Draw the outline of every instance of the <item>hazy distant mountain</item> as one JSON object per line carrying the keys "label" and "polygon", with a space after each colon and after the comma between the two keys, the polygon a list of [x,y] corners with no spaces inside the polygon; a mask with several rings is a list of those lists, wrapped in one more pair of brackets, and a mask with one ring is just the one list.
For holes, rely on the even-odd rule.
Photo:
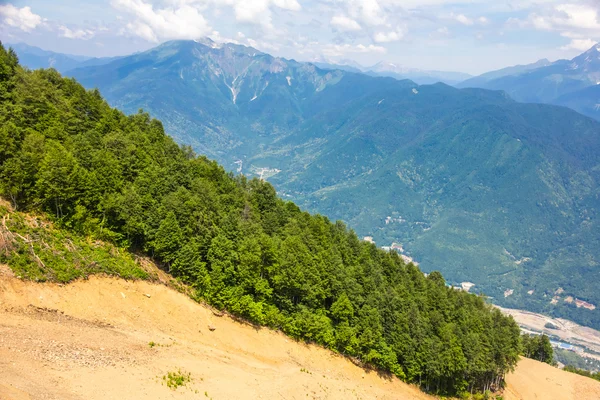
{"label": "hazy distant mountain", "polygon": [[88,66],[103,65],[116,59],[119,57],[101,58],[95,58],[83,56],[63,54],[50,51],[43,50],[39,48],[22,43],[10,45],[16,52],[22,65],[30,69],[49,68],[53,68],[62,73],[75,68]]}
{"label": "hazy distant mountain", "polygon": [[475,282],[475,289],[494,297],[499,304],[568,316],[580,322],[600,326],[600,310],[579,309],[563,301],[555,305],[550,303],[559,286],[568,295],[600,305],[599,279],[600,229],[600,123],[562,107],[514,102],[502,92],[477,89],[456,89],[444,84],[419,85],[411,81],[377,77],[337,70],[324,70],[312,65],[273,57],[252,48],[203,40],[169,42],[149,51],[126,57],[101,66],[78,69],[71,74],[88,87],[98,87],[111,103],[131,113],[142,107],[163,121],[168,132],[230,168],[270,179],[283,195],[310,209],[347,222],[361,234],[373,236],[380,246],[401,242],[409,255],[418,260],[425,271],[440,269],[450,283]]}
{"label": "hazy distant mountain", "polygon": [[332,63],[323,61],[314,61],[310,63],[322,69],[333,70],[339,70],[356,73],[363,73],[363,67],[357,64],[344,64]]}
{"label": "hazy distant mountain", "polygon": [[503,77],[513,75],[517,75],[539,68],[548,66],[552,64],[548,59],[542,59],[534,63],[507,67],[499,70],[488,72],[483,74],[466,80],[455,86],[462,88],[473,87],[483,87],[488,82]]}
{"label": "hazy distant mountain", "polygon": [[83,62],[89,59],[89,57],[69,55],[43,50],[39,48],[22,43],[10,45],[16,52],[22,65],[31,69],[48,68],[54,68],[61,72],[74,68]]}
{"label": "hazy distant mountain", "polygon": [[479,77],[461,83],[459,87],[478,87],[505,91],[517,101],[564,105],[589,116],[599,118],[599,114],[595,112],[596,105],[600,103],[598,97],[594,94],[598,91],[592,87],[600,84],[600,44],[594,46],[589,50],[571,60],[560,60],[547,65],[544,59],[538,68],[535,64],[524,70],[519,68],[496,78],[488,79],[479,79]]}
{"label": "hazy distant mountain", "polygon": [[472,77],[471,75],[465,73],[459,72],[433,71],[422,70],[413,68],[408,68],[387,62],[381,62],[369,67],[365,68],[364,71],[375,76],[386,76],[398,79],[410,79],[419,84],[429,84],[441,82],[451,85],[454,85]]}
{"label": "hazy distant mountain", "polygon": [[600,120],[600,85],[596,84],[577,91],[568,93],[553,100],[554,104],[562,105],[573,109],[587,116]]}
{"label": "hazy distant mountain", "polygon": [[361,72],[372,76],[391,77],[400,80],[409,79],[418,84],[431,84],[440,82],[452,85],[456,84],[472,77],[471,75],[459,72],[430,71],[411,68],[407,68],[388,62],[380,62],[370,67],[363,66],[351,60],[342,60],[335,62],[320,60],[311,62],[320,68],[333,70],[337,69],[345,71],[359,73]]}

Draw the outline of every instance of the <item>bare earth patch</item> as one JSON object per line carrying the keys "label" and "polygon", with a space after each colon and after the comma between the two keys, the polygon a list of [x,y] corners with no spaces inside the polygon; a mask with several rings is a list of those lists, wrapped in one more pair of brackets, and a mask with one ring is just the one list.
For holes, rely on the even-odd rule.
{"label": "bare earth patch", "polygon": [[[202,398],[227,399],[433,399],[417,388],[361,369],[344,358],[321,348],[296,342],[279,333],[242,324],[194,302],[186,296],[163,285],[98,277],[65,285],[31,283],[0,273],[0,400],[47,399],[195,399]],[[600,399],[600,383],[525,359],[508,379],[507,399]],[[163,376],[178,371],[190,375],[192,381],[174,390],[166,386]],[[563,389],[550,390],[552,384]]]}

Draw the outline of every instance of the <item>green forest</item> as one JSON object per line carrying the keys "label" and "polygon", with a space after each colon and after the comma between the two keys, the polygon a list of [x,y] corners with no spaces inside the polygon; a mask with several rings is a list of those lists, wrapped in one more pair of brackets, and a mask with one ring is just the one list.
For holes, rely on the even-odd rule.
{"label": "green forest", "polygon": [[564,370],[570,372],[587,377],[600,381],[600,372],[592,372],[588,370],[582,369],[577,368],[573,366],[568,365],[564,367]]}
{"label": "green forest", "polygon": [[556,364],[554,357],[554,352],[549,337],[545,335],[536,335],[522,334],[522,354],[526,357],[545,363],[552,365]]}
{"label": "green forest", "polygon": [[[407,264],[395,253],[386,252],[358,239],[352,230],[321,215],[312,215],[279,198],[271,184],[226,172],[224,168],[184,146],[180,147],[165,133],[161,123],[142,112],[129,116],[109,107],[97,90],[87,91],[73,79],[66,79],[53,69],[30,71],[20,67],[15,53],[0,46],[0,191],[16,210],[45,214],[72,235],[127,248],[131,254],[146,254],[195,291],[196,298],[259,325],[279,329],[296,339],[314,342],[435,393],[452,395],[500,388],[505,374],[516,366],[520,350],[519,328],[514,321],[486,303],[484,298],[447,287],[441,274],[435,271],[426,277],[414,264]],[[0,254],[0,259],[28,279],[68,281],[90,272],[89,255],[75,263],[76,272],[53,269],[60,259],[35,259],[24,248]],[[120,274],[129,278],[144,278],[132,262],[122,270],[114,266],[97,271]]]}

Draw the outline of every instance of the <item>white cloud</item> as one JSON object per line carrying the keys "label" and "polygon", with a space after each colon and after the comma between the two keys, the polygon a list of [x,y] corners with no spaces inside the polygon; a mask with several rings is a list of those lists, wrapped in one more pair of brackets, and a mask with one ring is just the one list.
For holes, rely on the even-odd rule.
{"label": "white cloud", "polygon": [[398,7],[397,3],[392,0],[390,4],[386,4],[386,9],[380,3],[386,0],[326,0],[325,2],[331,3],[335,7],[342,10],[352,19],[364,25],[372,27],[386,25],[388,22],[388,16],[390,13],[390,7]]}
{"label": "white cloud", "polygon": [[212,31],[208,23],[196,7],[184,4],[177,7],[157,8],[156,10],[153,5],[142,0],[112,0],[111,4],[116,8],[131,15],[135,19],[126,25],[127,31],[130,33],[152,42],[157,42],[167,39],[189,39],[198,38],[207,35]]}
{"label": "white cloud", "polygon": [[43,20],[41,16],[34,14],[29,6],[18,8],[9,3],[5,5],[0,5],[0,15],[4,23],[7,25],[21,29],[22,31],[29,32],[35,29],[38,25],[42,24]]}
{"label": "white cloud", "polygon": [[238,31],[236,35],[237,39],[233,38],[227,37],[222,36],[219,31],[213,30],[209,36],[209,38],[215,42],[220,43],[224,43],[243,44],[242,41],[246,40],[246,38],[244,34]]}
{"label": "white cloud", "polygon": [[562,50],[573,50],[582,51],[580,52],[586,51],[593,47],[596,43],[597,42],[593,40],[588,38],[589,39],[572,39],[570,43],[560,48]]}
{"label": "white cloud", "polygon": [[301,4],[296,0],[169,0],[171,3],[179,5],[183,4],[190,5],[202,10],[212,7],[218,10],[223,7],[229,7],[233,8],[235,19],[238,22],[254,24],[258,25],[268,30],[273,30],[272,15],[271,8],[275,7],[283,10],[292,11],[297,11],[301,10]]}
{"label": "white cloud", "polygon": [[359,31],[361,30],[361,26],[354,20],[345,16],[338,15],[331,18],[330,24],[335,28],[340,31],[344,32]]}
{"label": "white cloud", "polygon": [[352,54],[367,54],[369,53],[382,54],[387,52],[386,48],[381,46],[370,44],[369,45],[359,44],[354,45],[346,43],[346,44],[321,43],[314,41],[303,43],[292,41],[293,44],[299,54],[311,54],[315,56],[315,59],[322,59],[322,56],[331,57],[347,57]]}
{"label": "white cloud", "polygon": [[437,29],[436,32],[438,35],[446,37],[450,35],[450,33],[449,29],[445,26]]}
{"label": "white cloud", "polygon": [[588,6],[573,4],[561,4],[556,7],[556,10],[561,13],[551,18],[551,24],[561,26],[573,27],[588,30],[592,30],[600,32],[600,21],[599,19],[598,10]]}
{"label": "white cloud", "polygon": [[267,28],[272,29],[272,17],[270,7],[272,4],[280,8],[293,11],[300,9],[300,5],[294,0],[284,1],[286,0],[277,1],[261,0],[254,0],[250,1],[246,0],[230,0],[223,3],[231,3],[235,12],[236,20],[240,22],[247,22],[262,25]]}
{"label": "white cloud", "polygon": [[570,3],[554,5],[529,14],[526,19],[520,19],[512,18],[507,21],[507,25],[519,28],[531,28],[544,31],[559,32],[561,36],[571,39],[570,43],[559,48],[562,50],[572,50],[585,51],[592,47],[600,38],[600,8],[597,3],[590,2],[586,4],[576,4]]}
{"label": "white cloud", "polygon": [[482,16],[477,19],[478,23],[482,25],[487,25],[489,22],[488,18],[484,17],[486,16]]}
{"label": "white cloud", "polygon": [[271,51],[278,51],[281,49],[278,45],[261,40],[255,40],[251,38],[247,38],[246,41],[247,44],[252,47],[259,50],[268,52]]}
{"label": "white cloud", "polygon": [[212,41],[219,43],[231,43],[239,45],[244,45],[249,46],[261,51],[270,52],[275,52],[280,50],[280,46],[275,43],[270,42],[265,40],[256,40],[250,37],[247,37],[244,33],[240,32],[236,32],[235,38],[225,37],[221,35],[219,31],[213,31],[209,36]]}
{"label": "white cloud", "polygon": [[600,35],[600,15],[597,9],[587,5],[581,4],[560,4],[549,8],[530,13],[525,20],[510,18],[507,22],[512,25],[524,28],[527,27],[532,27],[539,30],[556,31],[563,32],[569,30],[579,32],[591,32]]}
{"label": "white cloud", "polygon": [[386,33],[384,32],[379,32],[374,35],[373,40],[377,43],[385,43],[389,42],[398,41],[402,39],[404,35],[402,31],[396,30],[398,31],[391,31]]}
{"label": "white cloud", "polygon": [[458,22],[464,25],[471,26],[469,25],[473,25],[474,21],[463,14],[458,14],[456,15],[452,14],[453,18]]}
{"label": "white cloud", "polygon": [[321,52],[325,55],[331,57],[336,57],[343,56],[347,54],[358,53],[384,53],[387,51],[384,47],[371,44],[367,45],[360,44],[356,45],[344,44],[340,45],[334,44],[327,44],[322,47]]}
{"label": "white cloud", "polygon": [[72,30],[65,26],[60,26],[59,29],[61,33],[59,35],[66,38],[71,39],[76,39],[87,40],[92,38],[95,36],[95,32],[91,30],[85,29],[78,29]]}

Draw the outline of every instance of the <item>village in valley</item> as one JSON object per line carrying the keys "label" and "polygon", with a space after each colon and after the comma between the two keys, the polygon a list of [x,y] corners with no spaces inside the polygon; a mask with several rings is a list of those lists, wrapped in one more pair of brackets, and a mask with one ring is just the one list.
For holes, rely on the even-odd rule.
{"label": "village in valley", "polygon": [[[390,246],[381,246],[381,249],[388,251],[394,251],[398,253],[403,260],[407,263],[412,263],[418,266],[418,263],[409,256],[405,254],[405,250],[401,244],[393,242]],[[362,238],[365,241],[374,244],[376,244],[372,236],[366,236]]]}

